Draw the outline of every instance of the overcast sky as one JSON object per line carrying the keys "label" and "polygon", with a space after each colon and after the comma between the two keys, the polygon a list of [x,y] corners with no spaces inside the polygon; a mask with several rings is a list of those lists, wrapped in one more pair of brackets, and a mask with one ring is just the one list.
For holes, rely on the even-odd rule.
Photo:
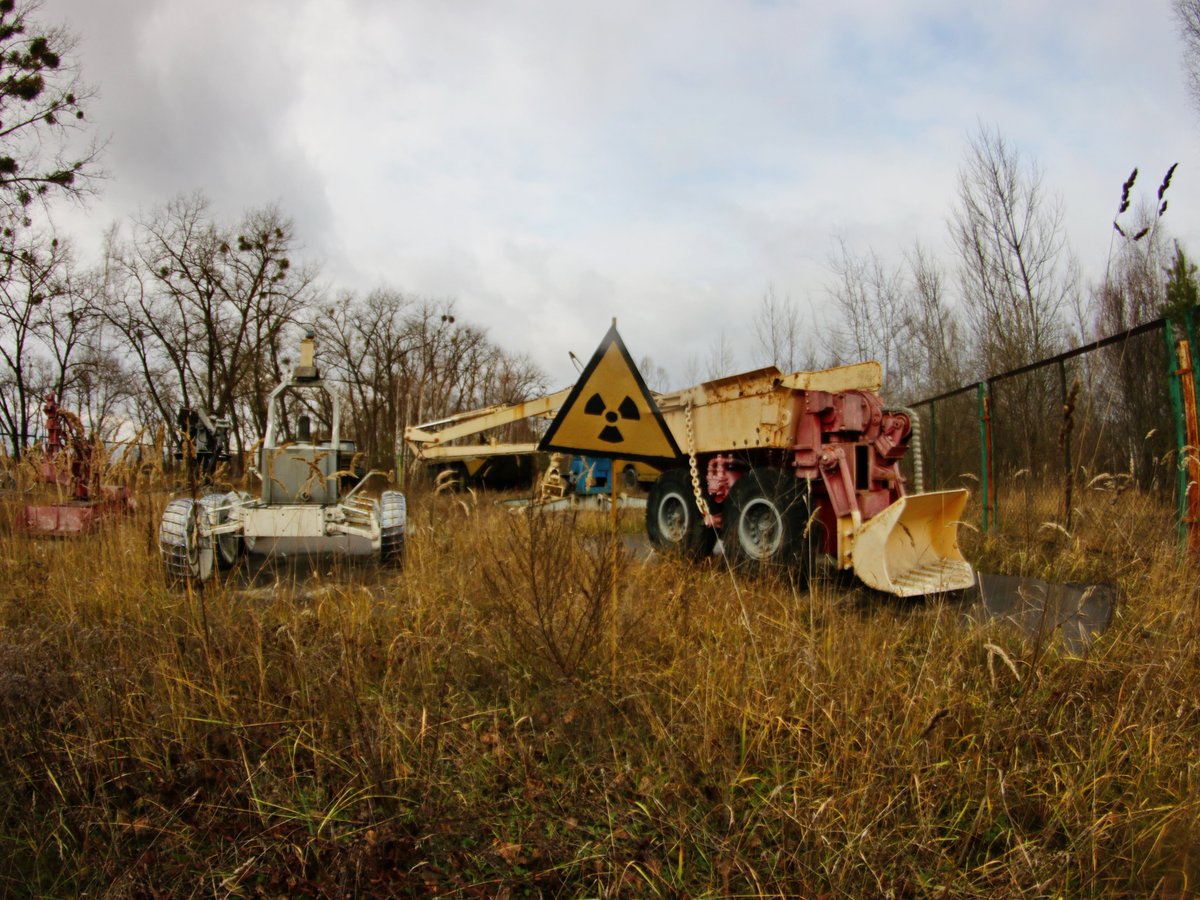
{"label": "overcast sky", "polygon": [[251,207],[274,202],[295,220],[305,257],[321,263],[328,285],[364,291],[380,285],[457,301],[462,314],[511,351],[528,353],[562,386],[575,375],[566,352],[589,357],[614,317],[634,357],[652,356],[679,385],[691,359],[703,360],[722,332],[744,368],[753,364],[753,312],[768,287],[817,312],[828,304],[829,262],[836,238],[894,260],[917,238],[949,262],[946,224],[968,137],[984,123],[1037,162],[1066,208],[1069,241],[1090,280],[1102,275],[1121,184],[1133,166],[1142,168],[1141,195],[1150,196],[1170,164],[1179,161],[1165,222],[1192,253],[1200,255],[1200,121],[1185,92],[1179,40],[1168,0],[1063,0],[794,2],[717,0],[508,2],[504,0],[44,0],[41,16],[76,31],[84,76],[101,92],[88,117],[108,146],[103,163],[110,177],[88,211],[59,217],[83,249],[94,248],[107,225],[200,189],[229,222]]}

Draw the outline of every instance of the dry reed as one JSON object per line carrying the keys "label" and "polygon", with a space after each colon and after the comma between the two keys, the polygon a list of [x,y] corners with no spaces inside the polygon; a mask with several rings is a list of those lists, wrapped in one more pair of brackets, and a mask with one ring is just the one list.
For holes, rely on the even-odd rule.
{"label": "dry reed", "polygon": [[[243,570],[198,593],[167,588],[153,547],[159,500],[143,498],[137,516],[82,540],[45,541],[5,532],[0,537],[0,889],[9,893],[139,895],[461,894],[807,896],[1040,896],[1182,894],[1197,884],[1197,634],[1194,572],[1151,524],[1164,514],[1131,490],[1120,499],[1080,483],[1074,529],[1031,545],[996,536],[968,535],[969,553],[986,568],[1063,579],[1101,575],[1117,579],[1129,599],[1086,657],[1051,639],[1035,643],[999,622],[967,627],[948,601],[890,602],[826,577],[801,590],[776,581],[736,578],[717,559],[700,566],[624,553],[614,574],[602,525],[580,518],[536,525],[475,497],[415,496],[404,572],[331,562],[291,578],[282,564],[250,580]],[[609,660],[609,627],[621,636]]]}

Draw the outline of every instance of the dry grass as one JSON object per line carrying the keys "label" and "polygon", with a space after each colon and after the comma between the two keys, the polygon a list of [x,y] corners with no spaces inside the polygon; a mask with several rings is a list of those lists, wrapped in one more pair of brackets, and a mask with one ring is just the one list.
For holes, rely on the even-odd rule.
{"label": "dry grass", "polygon": [[[158,501],[106,533],[67,542],[0,535],[0,891],[53,895],[544,894],[555,896],[807,895],[976,896],[1178,895],[1197,885],[1198,743],[1200,724],[1195,575],[1161,534],[1140,537],[1101,505],[1110,499],[1085,491],[1076,535],[1050,530],[1036,543],[971,535],[969,553],[989,568],[1058,579],[1114,575],[1129,598],[1086,658],[1031,643],[1001,624],[967,628],[947,602],[890,602],[820,579],[799,595],[782,583],[732,578],[716,560],[703,567],[620,554],[615,568],[595,520],[527,521],[469,495],[412,497],[407,570],[399,574],[331,563],[299,590],[284,577],[248,591],[235,578],[196,594],[165,587],[154,547]],[[615,631],[609,601],[614,576],[620,589]]]}

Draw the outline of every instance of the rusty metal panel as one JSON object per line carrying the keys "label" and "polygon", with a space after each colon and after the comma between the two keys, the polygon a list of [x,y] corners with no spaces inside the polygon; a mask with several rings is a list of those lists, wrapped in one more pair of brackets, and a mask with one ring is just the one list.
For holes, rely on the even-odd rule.
{"label": "rusty metal panel", "polygon": [[415,454],[418,459],[427,460],[454,460],[532,454],[537,452],[537,445],[532,443],[491,443],[487,444],[468,444],[448,446],[421,447]]}
{"label": "rusty metal panel", "polygon": [[[695,451],[705,453],[720,450],[755,448],[779,448],[790,447],[792,443],[792,410],[796,397],[788,390],[773,393],[734,397],[695,407],[692,412]],[[664,416],[681,446],[687,440],[685,412],[677,411]]]}
{"label": "rusty metal panel", "polygon": [[404,438],[414,453],[422,454],[421,445],[437,446],[496,427],[536,416],[548,417],[555,415],[570,392],[568,388],[550,395],[511,405],[498,405],[455,415],[440,420],[407,427]]}
{"label": "rusty metal panel", "polygon": [[[798,399],[796,392],[777,386],[778,371],[772,368],[708,383],[659,399],[664,418],[681,449],[703,453],[734,449],[791,447],[794,429],[793,411]],[[689,438],[686,420],[689,400],[692,405],[693,446]]]}
{"label": "rusty metal panel", "polygon": [[814,391],[819,390],[834,393],[851,390],[862,390],[876,393],[882,388],[882,367],[877,361],[868,361],[814,372],[798,372],[783,376],[780,382],[782,386],[798,390]]}

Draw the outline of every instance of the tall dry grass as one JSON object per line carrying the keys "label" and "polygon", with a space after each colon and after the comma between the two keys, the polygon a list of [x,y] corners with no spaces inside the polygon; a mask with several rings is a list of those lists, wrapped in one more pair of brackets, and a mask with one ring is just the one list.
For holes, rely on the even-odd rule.
{"label": "tall dry grass", "polygon": [[784,582],[734,578],[717,558],[700,567],[624,550],[613,564],[602,518],[523,519],[473,496],[413,496],[406,570],[390,572],[333,561],[305,571],[277,564],[251,580],[239,572],[199,593],[167,588],[154,549],[159,501],[144,498],[137,516],[86,540],[44,541],[3,532],[0,549],[0,890],[18,894],[145,896],[458,893],[574,896],[1049,896],[1181,894],[1197,884],[1198,744],[1200,733],[1195,575],[1168,540],[1139,536],[1099,492],[1082,489],[1076,532],[1047,531],[1037,542],[968,534],[968,554],[988,568],[1059,579],[1113,575],[1128,598],[1086,656],[1031,640],[1004,624],[966,625],[953,601],[890,601],[826,577],[800,591]]}

